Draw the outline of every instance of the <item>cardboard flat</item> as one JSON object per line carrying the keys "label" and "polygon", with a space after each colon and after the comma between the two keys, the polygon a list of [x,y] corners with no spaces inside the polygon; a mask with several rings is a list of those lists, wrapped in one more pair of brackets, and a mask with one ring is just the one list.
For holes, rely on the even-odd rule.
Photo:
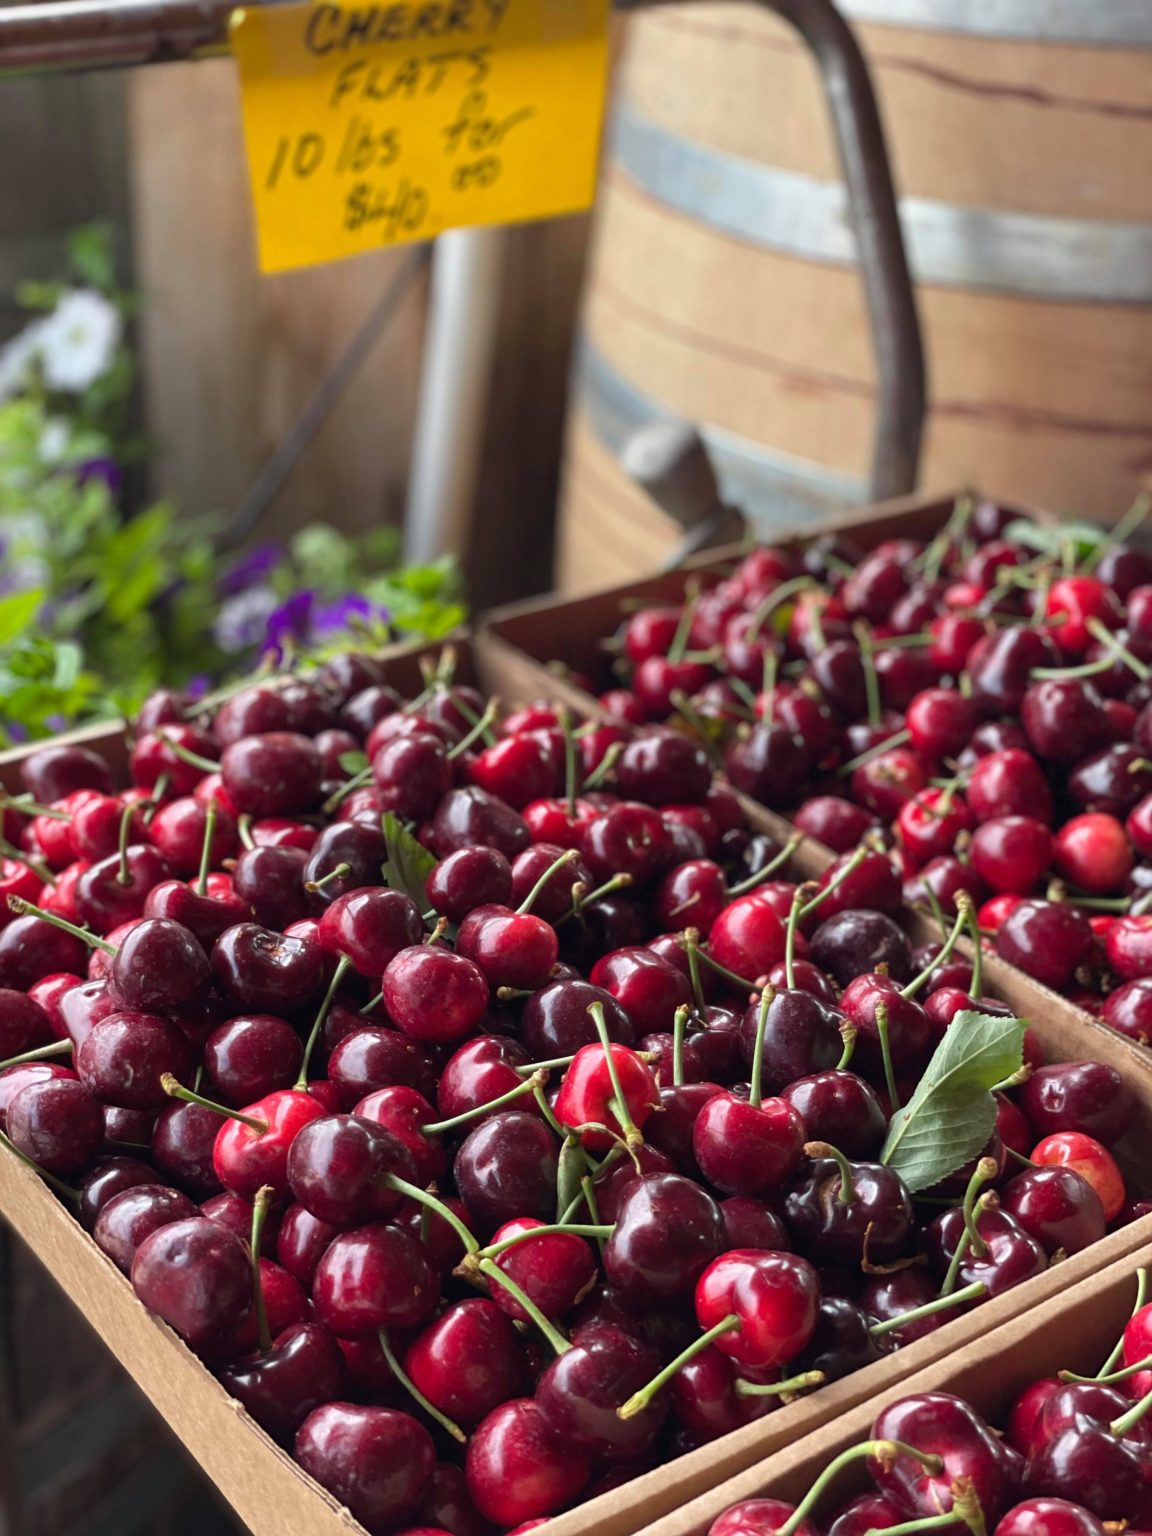
{"label": "cardboard flat", "polygon": [[[993,1427],[1001,1428],[1014,1397],[1030,1383],[1065,1369],[1087,1374],[1096,1372],[1119,1338],[1135,1304],[1137,1268],[1152,1263],[1152,1246],[1141,1244],[1101,1273],[1073,1278],[1057,1303],[969,1340],[951,1356],[897,1384],[885,1384],[872,1399],[794,1445],[782,1448],[742,1473],[642,1528],[640,1536],[705,1536],[712,1522],[733,1504],[749,1498],[772,1497],[797,1502],[832,1459],[842,1451],[869,1438],[873,1422],[881,1407],[916,1392],[945,1391],[966,1399]],[[822,1509],[825,1516],[871,1485],[861,1466],[845,1470]],[[549,1536],[559,1536],[562,1524],[558,1521]]]}
{"label": "cardboard flat", "polygon": [[[128,1283],[32,1171],[9,1155],[0,1155],[0,1212],[81,1308],[111,1349],[256,1536],[363,1536],[362,1528],[261,1431],[168,1327],[144,1310]],[[833,1434],[853,1411],[958,1351],[977,1350],[986,1361],[985,1339],[991,1329],[1004,1325],[1019,1333],[1023,1317],[1031,1328],[1038,1314],[1051,1332],[1071,1286],[1152,1243],[1151,1216],[1109,1235],[1103,1242],[869,1368],[795,1402],[760,1421],[550,1521],[549,1536],[629,1536],[674,1511],[788,1445],[807,1455],[808,1436]],[[1139,1110],[1126,1161],[1137,1192],[1152,1194],[1152,1170],[1142,1166],[1135,1150],[1152,1139],[1152,1059],[1112,1032],[1085,1032],[1086,1017],[1012,971],[1003,995],[1030,1018],[1050,1060],[1095,1056],[1121,1067],[1136,1096]],[[554,691],[549,675],[527,657],[511,658],[462,638],[456,643],[460,675],[513,704]],[[419,687],[419,659],[439,654],[440,646],[407,647],[387,657],[390,680],[405,690]],[[113,724],[72,734],[124,764],[123,725]],[[32,748],[0,755],[0,784],[17,788],[19,762]],[[826,855],[814,848],[800,850],[802,872],[816,873]],[[750,804],[752,819],[766,828],[779,818]],[[988,990],[999,988],[1001,967],[988,964]]]}

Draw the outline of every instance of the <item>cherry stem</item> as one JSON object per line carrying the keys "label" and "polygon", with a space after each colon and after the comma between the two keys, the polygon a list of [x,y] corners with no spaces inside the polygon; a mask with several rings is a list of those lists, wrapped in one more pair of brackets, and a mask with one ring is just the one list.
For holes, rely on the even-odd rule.
{"label": "cherry stem", "polygon": [[574,1055],[570,1055],[517,1066],[513,1070],[519,1074],[527,1076],[537,1072],[543,1072],[569,1067],[574,1059]]}
{"label": "cherry stem", "polygon": [[480,1258],[478,1268],[486,1277],[506,1290],[519,1304],[558,1356],[566,1352],[572,1347],[568,1339],[540,1310],[522,1288],[490,1258]]}
{"label": "cherry stem", "polygon": [[683,1058],[685,1030],[690,1009],[686,1004],[680,1006],[675,1010],[673,1022],[673,1087],[680,1087],[683,1083],[684,1062]]}
{"label": "cherry stem", "polygon": [[540,1069],[529,1078],[494,1099],[478,1105],[454,1117],[438,1122],[427,1123],[419,1128],[424,1136],[437,1136],[469,1123],[506,1105],[543,1086],[546,1079],[546,1072]]}
{"label": "cherry stem", "polygon": [[667,660],[675,664],[682,661],[687,647],[699,599],[698,585],[694,584],[685,592],[685,598],[675,633],[667,653]]}
{"label": "cherry stem", "polygon": [[762,1066],[767,1015],[775,998],[775,989],[770,986],[765,988],[760,998],[751,1074],[749,1103],[754,1107],[759,1107],[762,1101]]}
{"label": "cherry stem", "polygon": [[435,1195],[395,1174],[390,1173],[383,1176],[382,1183],[387,1187],[402,1193],[440,1217],[453,1229],[464,1247],[467,1255],[472,1256],[478,1252],[479,1245],[475,1237],[451,1209]]}
{"label": "cherry stem", "polygon": [[352,776],[323,802],[321,809],[323,813],[330,814],[354,791],[370,782],[372,777],[372,770],[370,765]]}
{"label": "cherry stem", "polygon": [[861,621],[853,626],[853,633],[858,643],[863,670],[867,705],[867,721],[873,728],[879,725],[882,714],[882,709],[878,675],[876,673],[873,650],[873,638],[869,626]]}
{"label": "cherry stem", "polygon": [[843,864],[826,886],[802,907],[799,916],[803,920],[814,911],[830,896],[836,891],[843,882],[856,869],[871,850],[865,846],[860,846],[853,853],[847,862]]}
{"label": "cherry stem", "polygon": [[880,1046],[886,1087],[890,1103],[890,1110],[893,1117],[903,1106],[897,1087],[890,1043],[888,1007],[884,1001],[878,1001],[874,1009],[876,1028]]}
{"label": "cherry stem", "polygon": [[130,803],[124,806],[120,819],[118,839],[118,853],[119,865],[116,877],[117,883],[123,887],[131,885],[131,874],[128,866],[127,855],[132,821],[138,807]]}
{"label": "cherry stem", "polygon": [[27,796],[10,796],[6,794],[0,794],[0,805],[9,806],[25,815],[68,822],[72,820],[71,814],[55,807],[37,802]]}
{"label": "cherry stem", "polygon": [[81,1197],[78,1191],[39,1165],[31,1158],[15,1146],[5,1132],[0,1131],[0,1146],[6,1147],[18,1160],[30,1168],[51,1188],[74,1208],[79,1208]]}
{"label": "cherry stem", "polygon": [[529,914],[550,880],[567,865],[571,865],[578,856],[575,849],[568,849],[551,863],[534,884],[523,901],[515,910],[518,915]]}
{"label": "cherry stem", "polygon": [[309,1081],[308,1074],[311,1057],[339,986],[352,961],[346,956],[341,955],[306,1041],[300,1072],[294,1086],[298,1090],[306,1090]]}
{"label": "cherry stem", "polygon": [[460,1444],[467,1443],[467,1437],[461,1427],[435,1407],[419,1389],[404,1370],[393,1349],[386,1328],[381,1328],[378,1333],[381,1350],[397,1382],[423,1411]]}
{"label": "cherry stem", "polygon": [[[454,707],[462,714],[471,726],[481,725],[481,734],[486,746],[494,745],[496,741],[496,735],[492,728],[492,720],[486,720],[472,709],[462,697],[457,696],[453,701]],[[494,698],[490,703],[495,706],[497,702]]]}
{"label": "cherry stem", "polygon": [[1152,1390],[1142,1396],[1133,1407],[1117,1419],[1112,1421],[1109,1427],[1113,1435],[1120,1437],[1125,1435],[1140,1422],[1152,1407]]}
{"label": "cherry stem", "polygon": [[[938,1514],[920,1517],[883,1528],[883,1536],[914,1536],[918,1533],[949,1527],[956,1529],[959,1518],[954,1504],[953,1509]],[[971,1533],[973,1529],[969,1524],[968,1528]],[[878,1529],[875,1536],[881,1536]]]}
{"label": "cherry stem", "polygon": [[253,1273],[253,1300],[256,1319],[259,1351],[265,1357],[273,1346],[263,1291],[260,1264],[260,1252],[263,1229],[274,1192],[271,1186],[265,1185],[258,1190],[253,1203],[250,1243]]}
{"label": "cherry stem", "polygon": [[[941,1296],[951,1295],[955,1289],[961,1263],[969,1251],[971,1239],[971,1231],[966,1224],[960,1235],[940,1291]],[[988,1207],[988,1195],[980,1195],[976,1203],[975,1210],[977,1216]]]}
{"label": "cherry stem", "polygon": [[494,1259],[511,1249],[536,1238],[561,1233],[593,1238],[608,1237],[614,1230],[614,1226],[600,1223],[590,1224],[578,1224],[562,1221],[527,1229],[479,1250],[479,1257]]}
{"label": "cherry stem", "polygon": [[425,945],[430,945],[436,943],[446,933],[449,926],[449,920],[443,916],[439,916],[431,929],[421,942]]}
{"label": "cherry stem", "polygon": [[[1132,1311],[1133,1317],[1145,1304],[1148,1283],[1148,1270],[1140,1267],[1136,1273],[1136,1296]],[[1123,1354],[1123,1337],[1121,1337],[1109,1354],[1101,1368],[1097,1380],[1103,1379],[1114,1367]]]}
{"label": "cherry stem", "polygon": [[166,1094],[170,1097],[208,1109],[224,1118],[238,1121],[260,1134],[266,1133],[270,1128],[267,1122],[215,1102],[184,1086],[171,1073],[164,1073],[160,1079],[161,1086]]}
{"label": "cherry stem", "polygon": [[613,772],[625,749],[625,744],[621,742],[614,742],[608,748],[600,762],[585,779],[583,787],[584,793],[594,790]]}
{"label": "cherry stem", "polygon": [[454,761],[462,755],[479,739],[483,737],[497,717],[498,707],[495,698],[489,700],[482,715],[478,717],[468,733],[448,751],[447,756],[450,761]]}
{"label": "cherry stem", "polygon": [[21,1064],[49,1059],[58,1056],[71,1054],[74,1048],[73,1043],[70,1039],[61,1039],[47,1045],[24,1052],[0,1062],[0,1072]]}
{"label": "cherry stem", "polygon": [[31,915],[79,939],[91,948],[100,949],[103,953],[113,956],[117,953],[116,947],[86,929],[74,925],[58,915],[15,895],[8,895],[7,906],[15,915]]}
{"label": "cherry stem", "polygon": [[1063,1382],[1111,1384],[1127,1380],[1143,1371],[1152,1369],[1152,1356],[1148,1356],[1137,1362],[1120,1369],[1096,1376],[1087,1376],[1068,1371],[1060,1371],[1057,1376]]}
{"label": "cherry stem", "polygon": [[19,848],[0,836],[0,852],[3,856],[26,866],[34,872],[44,885],[54,887],[57,883],[56,876],[43,861]]}
{"label": "cherry stem", "polygon": [[843,1153],[830,1143],[822,1141],[806,1142],[803,1149],[806,1156],[814,1159],[821,1158],[830,1158],[835,1162],[839,1171],[840,1185],[837,1198],[840,1203],[849,1206],[855,1203],[857,1195],[851,1164]]}
{"label": "cherry stem", "polygon": [[381,990],[366,1004],[359,1010],[361,1015],[370,1015],[383,1000],[383,991]]}
{"label": "cherry stem", "polygon": [[587,1012],[592,1018],[603,1050],[606,1068],[612,1085],[614,1100],[612,1107],[622,1129],[626,1146],[631,1150],[643,1143],[643,1137],[632,1118],[629,1106],[624,1095],[601,1003],[594,1002],[587,1007]]}
{"label": "cherry stem", "polygon": [[795,890],[790,906],[785,932],[785,949],[784,953],[785,985],[790,991],[795,988],[794,958],[795,954],[795,941],[801,910],[818,888],[813,884],[801,883]]}
{"label": "cherry stem", "polygon": [[903,728],[891,736],[867,749],[840,766],[836,771],[838,777],[847,777],[858,768],[889,751],[906,743],[911,740],[911,732]]}
{"label": "cherry stem", "polygon": [[750,980],[733,972],[714,959],[704,947],[699,947],[697,952],[699,960],[703,962],[707,967],[734,985],[749,992],[755,991],[757,984],[755,980]]}
{"label": "cherry stem", "polygon": [[1116,659],[1111,654],[1095,661],[1067,667],[1044,667],[1032,668],[1029,675],[1033,680],[1074,680],[1094,677],[1111,669]]}
{"label": "cherry stem", "polygon": [[612,877],[602,885],[589,892],[578,882],[572,887],[573,905],[554,926],[558,926],[574,917],[578,917],[584,908],[603,896],[611,893],[616,890],[626,888],[632,884],[632,877],[624,872]]}
{"label": "cherry stem", "polygon": [[946,522],[933,538],[922,554],[924,579],[927,584],[932,584],[938,579],[941,566],[951,544],[962,536],[975,509],[975,498],[967,494],[958,497]]}
{"label": "cherry stem", "polygon": [[944,1469],[943,1457],[925,1453],[903,1442],[892,1440],[868,1440],[842,1452],[831,1461],[815,1481],[786,1522],[778,1528],[776,1536],[793,1536],[830,1485],[844,1468],[861,1459],[872,1458],[890,1464],[901,1456],[908,1456],[915,1460],[929,1476],[938,1476]]}
{"label": "cherry stem", "polygon": [[738,1377],[734,1383],[734,1391],[738,1397],[747,1397],[779,1396],[788,1393],[797,1392],[824,1384],[827,1378],[825,1372],[818,1370],[812,1370],[778,1382],[765,1384],[755,1383]]}
{"label": "cherry stem", "polygon": [[[211,868],[212,848],[218,814],[216,802],[212,799],[206,809],[204,834],[195,893],[202,897],[207,896],[207,880]],[[252,846],[251,841],[246,846]]]}
{"label": "cherry stem", "polygon": [[1127,511],[1087,555],[1081,565],[1081,569],[1085,574],[1092,572],[1110,549],[1114,548],[1144,523],[1152,509],[1152,496],[1142,492]]}
{"label": "cherry stem", "polygon": [[251,831],[252,823],[252,816],[248,813],[242,813],[237,820],[237,831],[240,842],[246,851],[252,850],[256,845]]}
{"label": "cherry stem", "polygon": [[1122,661],[1139,681],[1147,681],[1152,674],[1152,669],[1139,659],[1097,618],[1089,617],[1086,622],[1085,627],[1098,642],[1104,645],[1113,657]]}
{"label": "cherry stem", "polygon": [[322,892],[333,882],[347,878],[352,872],[351,867],[348,863],[344,862],[338,864],[325,875],[316,880],[305,882],[304,889],[311,894]]}
{"label": "cherry stem", "polygon": [[983,941],[979,926],[978,917],[974,907],[970,905],[968,915],[968,923],[972,944],[972,968],[971,995],[975,998],[982,996],[983,980]]}
{"label": "cherry stem", "polygon": [[843,1045],[842,1053],[835,1070],[842,1071],[847,1069],[853,1056],[858,1035],[857,1028],[845,1019],[839,1027]]}
{"label": "cherry stem", "polygon": [[681,1368],[709,1347],[716,1339],[741,1327],[741,1320],[738,1314],[730,1313],[690,1344],[643,1387],[629,1397],[617,1410],[618,1417],[626,1421],[643,1412],[657,1392],[678,1373]]}
{"label": "cherry stem", "polygon": [[955,900],[957,915],[952,928],[937,954],[913,980],[901,990],[901,996],[910,1000],[926,986],[933,972],[949,960],[964,930],[969,926],[973,908],[971,898],[966,891],[961,890],[956,893]]}
{"label": "cherry stem", "polygon": [[753,613],[752,620],[745,634],[746,641],[752,642],[757,638],[767,620],[776,609],[784,602],[801,591],[813,588],[816,584],[812,576],[804,575],[791,578],[782,582],[764,598]]}
{"label": "cherry stem", "polygon": [[695,929],[686,929],[682,936],[681,943],[688,960],[690,981],[696,1006],[702,1017],[707,1006],[700,974],[700,959],[699,932]]}
{"label": "cherry stem", "polygon": [[174,740],[163,731],[157,731],[156,734],[159,739],[178,760],[185,762],[200,769],[206,773],[214,773],[220,771],[220,763],[209,759],[192,751]]}
{"label": "cherry stem", "polygon": [[901,1314],[870,1325],[869,1331],[872,1336],[879,1337],[895,1331],[924,1317],[931,1316],[971,1300],[978,1300],[988,1292],[984,1282],[976,1281],[968,1285]]}
{"label": "cherry stem", "polygon": [[715,766],[719,766],[721,757],[716,739],[716,726],[714,718],[712,723],[693,706],[688,696],[683,690],[675,689],[670,693],[670,700],[677,714],[697,739]]}
{"label": "cherry stem", "polygon": [[[593,1225],[600,1225],[598,1202],[596,1198],[593,1177],[589,1172],[581,1177],[581,1191]],[[603,1254],[605,1239],[597,1238],[597,1244]]]}
{"label": "cherry stem", "polygon": [[965,1228],[969,1235],[971,1254],[978,1259],[987,1257],[988,1246],[978,1231],[975,1212],[976,1200],[983,1186],[999,1174],[998,1162],[990,1157],[981,1157],[977,1163],[964,1194],[962,1208]]}
{"label": "cherry stem", "polygon": [[533,1080],[533,1094],[542,1116],[555,1135],[562,1139],[566,1139],[567,1133],[556,1117],[547,1099],[542,1082],[538,1080]]}
{"label": "cherry stem", "polygon": [[751,876],[740,882],[727,888],[726,894],[730,898],[745,894],[766,880],[789,861],[804,839],[803,833],[795,833],[788,840],[783,849]]}

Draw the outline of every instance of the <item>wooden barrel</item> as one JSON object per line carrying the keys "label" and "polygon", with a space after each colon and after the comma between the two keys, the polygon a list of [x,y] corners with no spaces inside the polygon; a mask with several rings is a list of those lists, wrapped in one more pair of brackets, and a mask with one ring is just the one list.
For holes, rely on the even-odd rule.
{"label": "wooden barrel", "polygon": [[[627,432],[655,416],[683,416],[702,424],[728,494],[765,525],[795,527],[822,509],[863,499],[875,409],[875,374],[846,201],[816,63],[792,28],[754,5],[720,3],[658,7],[631,18],[605,154],[575,376],[560,537],[559,578],[569,586],[625,577],[673,545],[676,531],[649,508],[640,518],[614,456]],[[928,351],[931,407],[920,481],[931,488],[975,482],[1001,495],[1113,517],[1152,476],[1152,8],[1143,0],[842,0],[841,9],[857,26],[885,117]]]}

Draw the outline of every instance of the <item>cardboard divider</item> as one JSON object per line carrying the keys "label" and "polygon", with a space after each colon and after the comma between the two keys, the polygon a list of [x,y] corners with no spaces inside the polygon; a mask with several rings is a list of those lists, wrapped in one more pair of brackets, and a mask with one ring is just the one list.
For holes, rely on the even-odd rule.
{"label": "cardboard divider", "polygon": [[[1032,1382],[1066,1369],[1089,1375],[1098,1370],[1119,1338],[1133,1308],[1136,1295],[1136,1269],[1152,1263],[1152,1245],[1140,1244],[1102,1273],[1071,1277],[1058,1305],[1031,1312],[968,1341],[951,1356],[895,1384],[885,1386],[868,1401],[797,1444],[779,1450],[742,1473],[642,1528],[639,1536],[705,1536],[712,1522],[734,1503],[753,1498],[777,1498],[797,1503],[831,1460],[842,1451],[869,1438],[873,1422],[882,1407],[917,1392],[942,1391],[962,1397],[994,1427],[1000,1429],[1015,1397]],[[862,1465],[844,1471],[824,1505],[825,1514],[871,1486]],[[562,1536],[559,1521],[548,1536]]]}
{"label": "cardboard divider", "polygon": [[[350,1536],[363,1528],[263,1433],[167,1326],[149,1314],[121,1275],[37,1176],[13,1156],[0,1154],[0,1212],[62,1285],[256,1536]],[[909,1378],[976,1351],[986,1360],[986,1337],[995,1327],[1014,1332],[1062,1319],[1068,1288],[1097,1275],[1104,1267],[1152,1245],[1152,1217],[1145,1217],[1059,1265],[866,1369],[803,1398],[736,1432],[549,1521],[548,1536],[629,1536],[665,1516],[678,1520],[691,1501],[785,1448],[821,1443],[877,1398],[898,1393]],[[1085,1032],[1086,1018],[1063,999],[1045,995],[1013,971],[1002,995],[1030,1016],[1049,1060],[1097,1057],[1120,1067],[1136,1095],[1137,1115],[1127,1162],[1136,1192],[1152,1194],[1152,1169],[1136,1153],[1152,1140],[1152,1060],[1109,1031]],[[553,691],[547,674],[527,658],[515,659],[461,637],[455,641],[459,676],[513,704]],[[388,679],[407,693],[421,687],[420,660],[440,655],[441,646],[413,646],[387,656]],[[123,726],[115,724],[71,734],[123,766],[126,756]],[[17,787],[19,761],[33,749],[0,755],[0,784]],[[796,862],[804,875],[821,868],[819,849],[801,847]],[[750,819],[767,829],[780,819],[750,803]],[[684,1536],[697,1527],[660,1525],[660,1536]],[[989,989],[1000,989],[1002,966],[988,964]],[[918,942],[926,934],[915,919],[911,931]]]}

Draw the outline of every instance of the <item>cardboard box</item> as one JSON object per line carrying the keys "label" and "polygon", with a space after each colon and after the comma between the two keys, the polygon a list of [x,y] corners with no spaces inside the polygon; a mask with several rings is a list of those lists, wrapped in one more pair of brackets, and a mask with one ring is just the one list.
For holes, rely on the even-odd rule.
{"label": "cardboard box", "polygon": [[[256,1536],[355,1536],[360,1526],[253,1423],[168,1327],[145,1311],[125,1279],[31,1170],[9,1155],[0,1155],[0,1213],[47,1266]],[[548,1536],[628,1536],[780,1449],[803,1441],[810,1434],[955,1352],[984,1339],[990,1329],[1041,1310],[1050,1329],[1069,1286],[1152,1242],[1152,1216],[1108,1236],[1101,1243],[867,1369],[795,1402],[760,1421],[550,1521]],[[1152,1059],[1109,1031],[1085,1033],[1085,1017],[1063,999],[1045,996],[1014,971],[1004,997],[1031,1018],[1050,1060],[1069,1060],[1091,1055],[1121,1068],[1138,1099],[1137,1122],[1120,1154],[1137,1192],[1152,1194],[1152,1171],[1138,1151],[1152,1143]],[[534,664],[523,660],[505,668],[501,655],[458,641],[459,675],[512,704],[540,694],[549,681]],[[419,660],[441,648],[411,647],[389,658],[390,680],[406,691],[420,687]],[[123,727],[113,725],[73,734],[123,764],[126,758]],[[23,750],[0,757],[0,782],[16,789]],[[988,985],[994,990],[1008,968],[989,964]],[[767,825],[768,812],[752,806],[753,818]]]}
{"label": "cardboard box", "polygon": [[[883,1406],[916,1392],[943,1391],[962,1397],[984,1416],[992,1427],[1001,1428],[1015,1396],[1032,1382],[1065,1369],[1087,1374],[1096,1372],[1118,1340],[1134,1306],[1137,1268],[1152,1263],[1152,1247],[1143,1244],[1100,1274],[1087,1276],[1070,1285],[1055,1307],[1033,1312],[969,1342],[952,1356],[896,1384],[886,1385],[869,1401],[791,1447],[781,1449],[730,1481],[719,1485],[642,1529],[641,1536],[705,1536],[712,1521],[733,1504],[749,1498],[772,1497],[798,1502],[826,1466],[842,1451],[869,1438],[874,1419]],[[847,1468],[824,1505],[825,1515],[872,1486],[862,1467]]]}

